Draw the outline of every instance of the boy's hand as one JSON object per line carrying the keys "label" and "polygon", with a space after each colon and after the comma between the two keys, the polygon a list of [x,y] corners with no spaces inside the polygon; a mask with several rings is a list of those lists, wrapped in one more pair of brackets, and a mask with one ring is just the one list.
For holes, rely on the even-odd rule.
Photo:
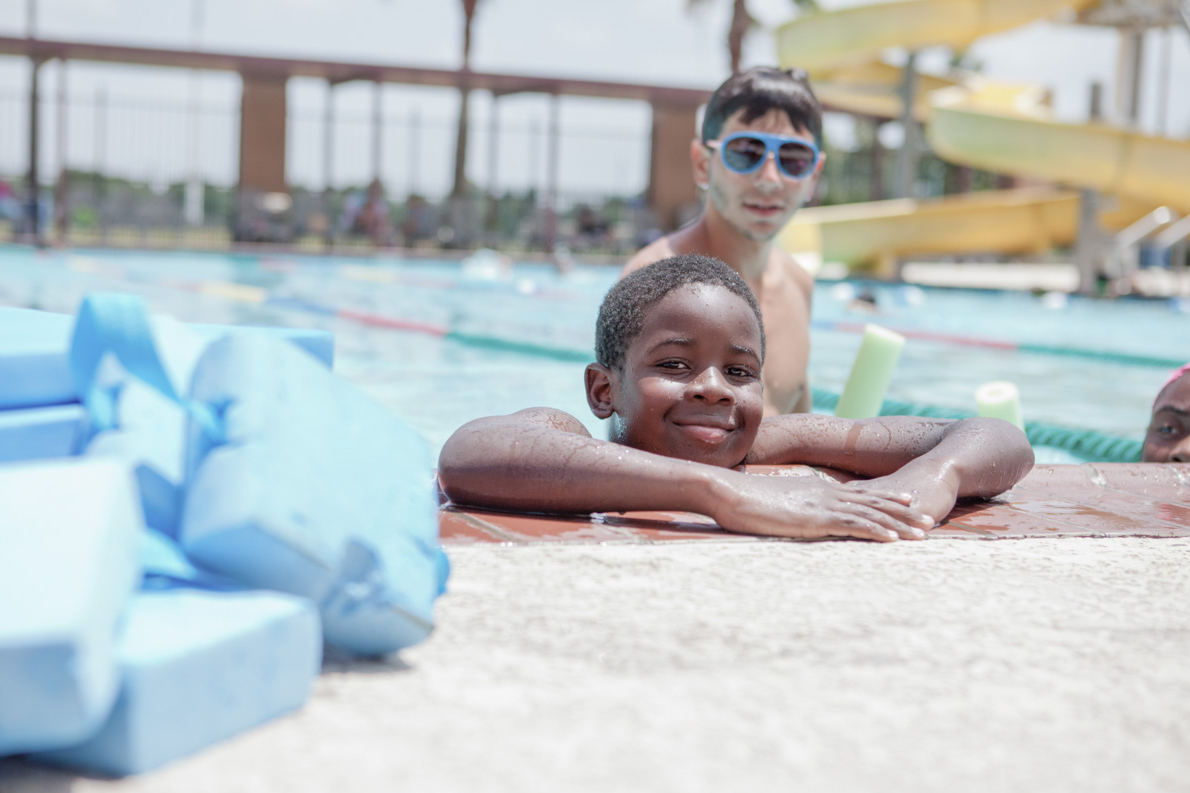
{"label": "boy's hand", "polygon": [[958,480],[953,468],[948,467],[935,471],[911,470],[916,468],[912,463],[892,474],[868,480],[851,481],[847,486],[861,492],[879,494],[900,501],[932,519],[931,527],[946,518],[954,507],[958,488]]}
{"label": "boy's hand", "polygon": [[873,487],[859,488],[823,480],[817,477],[776,477],[741,474],[730,479],[726,496],[718,501],[719,507],[712,515],[721,526],[732,531],[796,538],[849,537],[882,541],[925,538],[924,530],[933,526],[935,522],[908,504],[910,498],[897,496]]}

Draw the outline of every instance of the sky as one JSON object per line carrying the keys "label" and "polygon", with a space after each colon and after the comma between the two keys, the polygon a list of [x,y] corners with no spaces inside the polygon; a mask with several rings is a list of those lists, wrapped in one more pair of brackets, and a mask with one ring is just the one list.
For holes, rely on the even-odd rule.
{"label": "sky", "polygon": [[[0,35],[26,35],[29,5],[35,4],[34,29],[38,37],[422,66],[454,69],[461,64],[462,14],[459,0],[0,0]],[[554,75],[711,89],[727,75],[726,33],[730,0],[708,0],[691,12],[687,0],[480,0],[471,67],[485,71]],[[77,63],[67,66],[65,88],[69,100],[65,159],[72,167],[102,167],[163,184],[187,174],[196,155],[206,179],[228,184],[235,178],[239,81],[235,75]],[[1085,118],[1090,83],[1098,80],[1112,91],[1118,42],[1114,31],[1042,21],[977,42],[970,52],[991,78],[1044,85],[1053,91],[1055,114],[1070,121]],[[642,103],[566,98],[559,105],[563,135],[560,172],[563,192],[574,194],[634,193],[643,189],[647,176],[649,108]],[[381,171],[391,192],[439,194],[449,188],[457,92],[390,85],[381,91],[385,126]],[[499,103],[495,158],[487,135],[493,103],[485,93],[475,93],[469,175],[475,182],[517,191],[544,181],[549,100],[536,94],[505,97]],[[1147,34],[1141,126],[1148,131],[1190,138],[1190,33],[1179,29]],[[333,100],[338,121],[331,181],[338,185],[363,183],[371,173],[372,86],[358,83],[337,87]],[[290,81],[289,180],[317,188],[323,185],[322,121],[328,90],[316,80]],[[22,59],[0,58],[0,175],[23,171],[26,147],[25,104],[29,70]],[[55,131],[58,64],[44,66],[43,171],[54,173],[61,158]],[[791,0],[751,0],[752,13],[771,29],[796,15]],[[771,34],[762,28],[746,40],[744,65],[776,62]],[[839,116],[828,121],[827,139],[843,147],[851,142],[851,120]],[[949,54],[939,47],[922,53],[924,69],[941,69]],[[820,0],[827,9],[858,4],[855,0]],[[201,110],[197,124],[186,110],[193,100]],[[893,50],[886,56],[895,61],[905,56]],[[1168,98],[1163,118],[1161,94]]]}

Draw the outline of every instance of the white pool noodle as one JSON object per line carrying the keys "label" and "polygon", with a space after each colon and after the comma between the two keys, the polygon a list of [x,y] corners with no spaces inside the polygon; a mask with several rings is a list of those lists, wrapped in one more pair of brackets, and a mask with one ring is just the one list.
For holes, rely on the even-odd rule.
{"label": "white pool noodle", "polygon": [[1006,420],[1023,430],[1024,426],[1022,418],[1019,392],[1017,386],[1009,381],[991,381],[978,387],[974,393],[978,408],[978,414],[982,417],[992,417]]}

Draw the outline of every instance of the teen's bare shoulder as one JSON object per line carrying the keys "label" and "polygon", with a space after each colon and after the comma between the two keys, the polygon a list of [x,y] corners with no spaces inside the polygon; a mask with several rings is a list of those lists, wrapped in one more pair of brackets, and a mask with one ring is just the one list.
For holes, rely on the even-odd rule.
{"label": "teen's bare shoulder", "polygon": [[774,246],[772,254],[784,279],[793,284],[803,296],[808,306],[811,302],[814,285],[814,276],[802,266],[789,254]]}
{"label": "teen's bare shoulder", "polygon": [[651,243],[632,256],[625,265],[620,274],[621,278],[634,271],[660,260],[674,256],[678,253],[673,246],[671,235],[667,235]]}

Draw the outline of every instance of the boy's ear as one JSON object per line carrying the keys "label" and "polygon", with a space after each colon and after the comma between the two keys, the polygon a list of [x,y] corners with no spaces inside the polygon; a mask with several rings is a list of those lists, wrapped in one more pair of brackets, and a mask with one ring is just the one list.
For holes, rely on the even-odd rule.
{"label": "boy's ear", "polygon": [[613,379],[615,375],[606,367],[597,363],[593,363],[586,366],[585,377],[586,393],[589,406],[595,416],[601,419],[610,418],[614,412],[613,393]]}
{"label": "boy's ear", "polygon": [[709,182],[709,160],[711,152],[702,142],[698,136],[691,140],[690,149],[690,154],[693,170],[694,182],[699,189],[707,189]]}

